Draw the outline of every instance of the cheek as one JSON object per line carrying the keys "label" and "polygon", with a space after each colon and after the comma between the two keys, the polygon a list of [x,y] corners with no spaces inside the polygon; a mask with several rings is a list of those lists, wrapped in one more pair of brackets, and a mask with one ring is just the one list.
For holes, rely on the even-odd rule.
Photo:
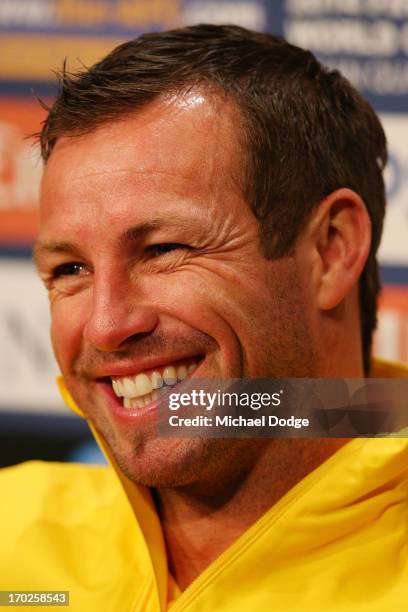
{"label": "cheek", "polygon": [[260,325],[265,331],[265,321],[270,319],[270,308],[271,296],[266,296],[265,283],[248,282],[248,276],[231,279],[218,278],[215,274],[195,273],[187,271],[174,274],[174,278],[169,277],[161,286],[159,279],[151,279],[149,290],[146,285],[147,294],[154,295],[155,305],[162,313],[180,321],[188,326],[206,334],[215,340],[227,364],[242,362],[241,353],[251,348],[251,343],[256,344]]}
{"label": "cheek", "polygon": [[166,279],[150,279],[146,284],[147,293],[151,296],[151,304],[158,312],[162,319],[164,332],[169,325],[184,326],[188,335],[188,329],[193,329],[206,335],[214,341],[214,347],[217,352],[221,351],[224,356],[221,360],[231,361],[236,353],[238,341],[236,331],[229,321],[228,316],[229,311],[226,292],[219,280],[211,279],[187,271],[175,273]]}
{"label": "cheek", "polygon": [[270,375],[270,371],[280,371],[281,363],[298,359],[292,355],[295,346],[297,356],[308,343],[304,328],[304,300],[299,291],[296,269],[291,261],[280,261],[265,265],[261,261],[257,267],[248,265],[240,268],[239,273],[230,274],[227,278],[213,274],[204,274],[199,278],[195,274],[186,275],[185,282],[177,285],[168,303],[170,308],[178,304],[173,312],[181,312],[190,325],[206,332],[216,340],[228,364],[236,363],[237,355],[241,353],[243,367],[247,374]]}
{"label": "cheek", "polygon": [[226,278],[207,271],[194,273],[186,270],[185,274],[175,275],[175,282],[163,287],[161,294],[161,304],[165,302],[167,307],[176,309],[195,321],[208,326],[209,330],[214,326],[227,326],[238,333],[243,323],[248,322],[257,312],[264,313],[265,303],[270,304],[271,299],[266,282],[251,271],[250,274],[232,274]]}
{"label": "cheek", "polygon": [[82,318],[81,314],[82,310],[75,302],[75,298],[64,298],[59,300],[55,300],[51,307],[51,340],[55,356],[63,374],[67,373],[68,370],[75,357],[79,352],[81,344],[82,332]]}
{"label": "cheek", "polygon": [[161,314],[169,315],[172,319],[176,319],[213,337],[217,337],[224,328],[229,327],[228,314],[233,315],[233,308],[237,309],[237,302],[233,298],[230,291],[220,279],[201,271],[194,272],[187,270],[171,274],[167,277],[146,279],[144,284],[145,294],[152,306]]}

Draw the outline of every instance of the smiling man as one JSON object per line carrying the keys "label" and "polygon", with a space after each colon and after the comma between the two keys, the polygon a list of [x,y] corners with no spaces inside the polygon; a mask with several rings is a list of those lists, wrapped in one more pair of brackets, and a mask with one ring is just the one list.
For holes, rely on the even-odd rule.
{"label": "smiling man", "polygon": [[10,493],[2,525],[17,524],[5,537],[8,567],[2,567],[1,588],[70,590],[74,610],[306,610],[392,610],[408,595],[405,530],[408,446],[405,440],[167,438],[156,433],[161,393],[188,378],[360,377],[381,374],[370,355],[379,286],[376,258],[385,207],[382,171],[386,161],[385,136],[373,111],[340,74],[324,69],[311,54],[277,38],[231,26],[196,26],[171,32],[147,35],[120,46],[98,64],[78,75],[62,74],[60,90],[40,136],[45,167],[41,193],[41,228],[35,250],[36,265],[50,295],[53,346],[63,378],[59,383],[67,403],[86,418],[114,468],[32,464],[3,471],[2,482]]}

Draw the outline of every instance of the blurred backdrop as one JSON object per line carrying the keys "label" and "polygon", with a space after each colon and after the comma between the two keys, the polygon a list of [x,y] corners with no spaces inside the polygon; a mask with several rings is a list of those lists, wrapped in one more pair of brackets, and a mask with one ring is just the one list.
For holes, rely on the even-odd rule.
{"label": "blurred backdrop", "polygon": [[0,395],[0,465],[8,465],[31,458],[90,461],[100,461],[85,424],[61,404],[54,381],[57,370],[50,350],[48,336],[49,319],[46,295],[34,272],[31,260],[31,246],[37,230],[37,200],[41,166],[38,149],[26,136],[38,131],[44,115],[36,97],[51,100],[55,90],[53,71],[67,58],[70,70],[74,70],[81,64],[90,65],[118,44],[143,32],[201,22],[232,23],[284,35],[291,42],[310,49],[327,65],[340,68],[378,111],[389,140],[390,159],[387,171],[388,211],[380,258],[384,287],[374,351],[381,356],[408,362],[408,2],[401,0],[43,0],[0,0]]}

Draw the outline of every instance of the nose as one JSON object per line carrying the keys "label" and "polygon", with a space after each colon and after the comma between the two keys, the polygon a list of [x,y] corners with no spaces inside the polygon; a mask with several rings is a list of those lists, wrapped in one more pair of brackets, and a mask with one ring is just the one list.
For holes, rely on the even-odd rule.
{"label": "nose", "polygon": [[92,304],[83,331],[83,337],[95,348],[101,351],[117,351],[125,348],[127,340],[140,334],[148,333],[154,330],[158,323],[158,315],[154,308],[148,305],[140,292],[135,285],[127,282],[122,278],[120,283],[117,279],[106,278],[95,281],[92,292]]}

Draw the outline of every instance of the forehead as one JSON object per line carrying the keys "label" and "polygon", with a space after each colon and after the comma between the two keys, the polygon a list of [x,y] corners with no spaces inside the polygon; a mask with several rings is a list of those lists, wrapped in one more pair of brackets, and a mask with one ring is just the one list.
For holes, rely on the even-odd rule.
{"label": "forehead", "polygon": [[236,135],[237,111],[224,100],[198,92],[191,92],[182,96],[170,96],[152,103],[135,113],[109,123],[104,124],[87,134],[59,139],[47,163],[44,173],[41,192],[41,226],[56,214],[59,218],[65,211],[70,218],[75,214],[75,204],[83,217],[87,206],[90,214],[95,214],[95,209],[110,202],[118,213],[136,194],[141,207],[149,207],[160,193],[164,198],[166,193],[187,198],[207,198],[209,190],[214,198],[221,190],[239,191],[237,178],[240,174],[241,156]]}

